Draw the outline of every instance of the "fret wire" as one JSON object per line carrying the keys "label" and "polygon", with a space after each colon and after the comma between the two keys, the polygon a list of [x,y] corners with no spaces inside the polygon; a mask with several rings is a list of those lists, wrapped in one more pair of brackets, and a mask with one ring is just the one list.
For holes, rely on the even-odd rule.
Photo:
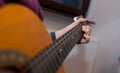
{"label": "fret wire", "polygon": [[76,28],[74,28],[73,32],[76,31]]}
{"label": "fret wire", "polygon": [[[38,65],[36,64],[36,67],[34,67],[35,69],[34,70],[36,71],[36,69],[39,70],[39,72],[41,72],[41,73],[48,73],[46,72],[46,68],[41,66],[44,65],[43,63],[41,65]],[[42,62],[43,59],[45,59],[45,54],[44,53],[46,50],[43,50],[43,52],[41,52],[41,54],[38,55],[37,59],[38,59],[38,62]],[[48,48],[47,48],[48,49]],[[39,68],[39,69],[38,69]],[[41,69],[41,70],[40,70]]]}
{"label": "fret wire", "polygon": [[[34,72],[37,66],[38,67],[39,65],[37,65],[35,66],[35,63],[33,62],[34,63],[34,66],[33,67],[34,69],[31,68],[31,69],[29,68],[27,70],[30,73]],[[41,67],[41,70],[43,73],[46,73],[43,67]],[[42,58],[43,56],[39,57]],[[42,55],[42,52],[41,52],[41,55]],[[27,67],[29,67],[30,64]],[[34,61],[34,60],[33,61]]]}
{"label": "fret wire", "polygon": [[61,53],[59,50],[58,53],[57,53],[59,57],[60,62],[62,62],[64,58],[62,54],[61,55],[62,50]]}
{"label": "fret wire", "polygon": [[[55,51],[53,50],[54,51],[50,54],[53,55],[54,55],[54,56],[51,56],[51,60],[52,58],[53,60],[53,61],[50,60],[50,63],[52,63],[53,71],[55,72],[58,67],[58,63],[57,60],[55,60],[54,61],[55,57],[53,57],[56,55],[53,53]],[[53,47],[55,49],[56,49],[54,45]],[[54,64],[53,65],[53,63],[54,63]]]}
{"label": "fret wire", "polygon": [[[58,67],[58,63],[57,60],[54,60],[49,62],[53,63],[51,62],[56,63],[51,65],[54,65],[53,68],[54,66],[54,70],[55,72]],[[55,54],[54,52],[57,52],[57,50],[53,50],[50,55],[51,57],[51,59],[55,59]],[[53,46],[54,49],[57,49],[55,48],[57,47]],[[54,56],[52,56],[53,54]]]}
{"label": "fret wire", "polygon": [[[42,60],[42,57],[43,57],[48,54],[44,54],[44,56],[42,55],[38,58],[38,62],[39,60]],[[36,60],[37,60],[37,59],[34,59],[34,62],[33,63],[34,63],[34,66],[36,66],[35,63],[38,64],[38,63],[36,63],[37,62]],[[31,70],[32,68],[28,70]],[[42,50],[45,51],[45,50]],[[45,71],[47,71],[45,70]],[[41,54],[41,53],[40,54]],[[40,58],[40,59],[39,59]],[[36,62],[35,61],[36,61]],[[44,69],[43,69],[44,70]]]}
{"label": "fret wire", "polygon": [[[47,57],[47,53],[46,52],[49,52],[49,50],[51,50],[51,49],[48,49],[48,46],[47,49],[44,50],[39,54],[39,56],[37,57],[38,58],[38,62],[40,62],[40,63],[36,64],[35,69],[33,69],[33,70],[41,73],[47,73],[48,71],[46,70],[45,64],[43,63],[43,61],[42,61],[44,58]],[[51,46],[51,45],[50,45]],[[47,51],[46,51],[47,50]],[[44,52],[45,52],[45,53]]]}
{"label": "fret wire", "polygon": [[[60,40],[65,41],[61,43],[64,45],[62,47],[64,51],[63,52],[63,56],[66,57],[67,54],[68,52],[66,51],[68,49],[65,47],[65,43],[67,39],[66,37],[68,36],[66,35],[66,37],[65,36]],[[66,40],[65,40],[66,39]]]}
{"label": "fret wire", "polygon": [[[41,70],[40,71],[44,72],[42,73],[47,73],[45,66],[47,66],[43,63],[40,64],[42,65],[38,65],[37,65],[37,63],[35,68],[30,71],[34,71],[33,70],[35,71],[37,67],[38,69],[38,67],[39,66],[39,67]],[[48,51],[44,50],[43,51],[40,55],[42,56],[40,57],[42,61],[42,59],[45,59],[46,55],[46,53],[43,53]],[[42,62],[41,60],[40,62]],[[38,57],[39,57],[39,56],[38,55]],[[38,58],[38,60],[39,60],[39,59]]]}
{"label": "fret wire", "polygon": [[44,60],[44,62],[45,62],[45,61]]}
{"label": "fret wire", "polygon": [[[56,57],[56,61],[58,61],[58,65],[62,64],[61,63],[61,61],[59,57],[60,57],[57,53],[57,52],[59,49],[57,47],[59,46],[60,42],[59,40],[55,40],[58,42],[56,47],[55,46],[56,52],[55,53]],[[58,66],[57,65],[57,67],[58,67]]]}
{"label": "fret wire", "polygon": [[[65,37],[68,37],[65,35],[61,38],[61,41],[64,41],[64,42],[62,42],[62,44],[59,47],[64,49],[63,50],[66,48],[64,46],[65,39],[67,39]],[[65,52],[63,51],[63,54],[60,55],[63,57],[63,59],[66,57]],[[72,33],[72,31],[68,33]],[[63,55],[63,56],[62,56]]]}
{"label": "fret wire", "polygon": [[[64,48],[65,47],[67,51],[65,55],[67,58],[68,53],[71,51],[71,47],[69,46],[69,42],[67,42],[64,44]],[[69,39],[69,38],[68,37],[68,39]]]}
{"label": "fret wire", "polygon": [[55,51],[53,51],[53,55],[54,53],[57,57],[56,56],[56,60],[58,63],[56,67],[59,67],[57,66],[61,64],[60,55],[59,56],[57,52],[59,52],[59,47],[58,49],[60,42],[59,40],[56,47],[54,45],[55,49],[54,47]]}
{"label": "fret wire", "polygon": [[[51,46],[53,49],[50,51],[49,56],[51,56],[54,59],[53,56],[50,55],[54,54],[54,52],[58,51],[56,49],[55,46]],[[54,64],[51,64],[51,67],[48,68],[52,68],[54,72],[56,70],[56,68],[59,67]],[[51,62],[50,60],[50,63],[51,63],[54,61],[56,62],[56,60],[54,60]],[[57,44],[55,43],[56,46]],[[56,64],[57,64],[57,63]]]}
{"label": "fret wire", "polygon": [[[41,62],[41,66],[39,65],[38,64],[40,70],[40,68],[42,69],[39,71],[43,71],[43,73],[47,73],[49,71],[45,70],[49,68],[45,65],[47,64],[45,64],[41,61],[43,60],[49,55],[47,53],[52,49],[48,49],[48,48],[42,52],[41,56],[38,57],[39,62]],[[40,60],[41,57],[45,57],[41,59]],[[50,44],[50,46],[51,46],[51,45]],[[37,67],[37,66],[36,65],[36,67]],[[35,69],[36,69],[36,68],[35,67]]]}
{"label": "fret wire", "polygon": [[66,58],[69,52],[67,47],[65,46],[67,45],[63,45],[64,49],[64,53],[65,51],[64,55]]}
{"label": "fret wire", "polygon": [[44,61],[45,63],[45,60]]}
{"label": "fret wire", "polygon": [[44,60],[44,62],[45,62],[45,61]]}
{"label": "fret wire", "polygon": [[[41,68],[45,68],[43,70],[45,71],[42,73],[48,73],[49,70],[50,71],[48,68],[48,64],[47,61],[48,63],[48,58],[45,58],[41,63]],[[47,70],[45,69],[48,69],[48,71]]]}
{"label": "fret wire", "polygon": [[[63,48],[65,44],[64,44],[66,42],[68,35],[64,35],[63,38],[61,40],[65,42],[62,42],[62,44],[61,44]],[[63,44],[63,45],[62,44]]]}
{"label": "fret wire", "polygon": [[[55,66],[56,70],[57,69],[61,63],[57,54],[58,53],[53,54],[57,57],[55,57],[56,59],[54,60]],[[53,57],[54,57],[54,56],[53,55]]]}
{"label": "fret wire", "polygon": [[[51,60],[51,59],[48,59],[49,57],[47,56],[47,58],[48,60],[44,60],[44,62],[48,61],[48,60]],[[51,67],[49,67],[50,65],[48,67],[48,64],[46,65],[48,68],[51,68]],[[54,69],[49,69],[49,70],[54,70],[55,68]],[[52,68],[55,66],[52,66]],[[51,50],[52,51],[52,50]],[[50,55],[50,54],[49,55]],[[54,60],[53,60],[54,61]],[[46,64],[46,63],[45,63]],[[50,64],[50,63],[49,64]],[[52,65],[52,64],[51,65]]]}
{"label": "fret wire", "polygon": [[[64,36],[62,38],[60,38],[61,41],[65,39],[63,39],[64,38]],[[61,54],[61,57],[65,56],[64,55],[62,56]],[[61,39],[62,39],[62,40]],[[60,46],[61,47],[61,46]],[[59,48],[58,48],[59,49]],[[64,51],[63,51],[64,52]],[[64,58],[63,59],[64,59]]]}
{"label": "fret wire", "polygon": [[59,53],[55,53],[55,54],[56,57],[55,57],[57,64],[56,66],[58,69],[61,64],[61,61],[59,57],[61,57],[57,54]]}
{"label": "fret wire", "polygon": [[[43,63],[41,63],[41,66],[38,65],[39,66],[39,68],[41,67],[42,70],[43,71],[43,73],[47,73],[48,71],[46,69],[48,69],[47,65]],[[48,51],[49,49],[48,48],[43,51],[43,53],[41,54],[41,57],[43,57],[43,59],[45,60],[45,59],[49,55],[47,54],[49,51]],[[41,59],[42,60],[42,59]],[[42,61],[41,61],[42,62]],[[36,66],[37,67],[37,66]],[[36,69],[35,70],[36,70]]]}
{"label": "fret wire", "polygon": [[[75,43],[76,43],[80,40],[77,40],[76,36],[74,39]],[[77,32],[75,32],[74,35],[77,36]]]}
{"label": "fret wire", "polygon": [[[38,65],[39,67],[44,68],[45,71],[47,71],[42,73],[47,73],[48,71],[51,72],[48,68],[48,66],[47,67],[48,63],[47,62],[48,62],[48,58],[44,59],[44,61],[41,63],[41,65]],[[38,67],[37,67],[38,68]],[[43,69],[42,70],[43,70]]]}
{"label": "fret wire", "polygon": [[76,37],[76,43],[77,43],[81,36],[81,30],[80,32],[81,26],[82,25],[78,25],[75,29],[76,29],[75,33],[74,33]]}
{"label": "fret wire", "polygon": [[[40,57],[38,59],[40,58],[40,60],[44,59],[45,54],[43,54],[43,52],[40,53]],[[34,67],[33,68],[29,68],[28,71],[30,70],[30,71],[32,71]],[[29,65],[26,65],[27,67],[29,67]],[[33,62],[35,67],[35,63]],[[37,59],[34,59],[33,61]],[[46,71],[46,70],[42,69],[43,70]],[[45,50],[42,50],[45,51]],[[44,56],[43,55],[44,55]],[[30,64],[30,63],[29,63]],[[45,73],[45,72],[44,73]]]}
{"label": "fret wire", "polygon": [[[27,63],[30,64],[30,65],[26,65],[27,67],[26,69],[28,69],[28,71],[34,68],[33,67],[37,64],[37,60],[35,58],[34,63]],[[25,69],[24,68],[24,66],[21,69],[23,72]],[[33,64],[31,65],[31,64]],[[36,63],[35,63],[36,62]],[[29,67],[28,67],[29,66]]]}
{"label": "fret wire", "polygon": [[[53,50],[50,51],[50,53],[48,53],[49,54],[49,57],[48,57],[46,60],[48,62],[46,63],[49,70],[49,73],[52,73],[55,72],[58,66],[56,66],[57,63],[56,64],[54,64],[57,61],[54,59],[55,57],[51,56],[54,55],[54,52],[56,52],[57,50],[54,50],[55,49],[55,46],[51,46],[51,48],[53,48]],[[48,58],[50,58],[49,60]],[[48,60],[47,60],[48,59]],[[45,62],[45,61],[44,62]]]}
{"label": "fret wire", "polygon": [[[47,59],[44,59],[43,63],[45,68],[46,68],[47,73],[50,72],[51,73],[51,70],[49,66],[51,66],[51,63],[49,61],[53,59],[45,58]],[[52,73],[53,73],[53,72],[52,71]]]}
{"label": "fret wire", "polygon": [[60,46],[61,47],[57,47],[60,48],[59,52],[58,53],[60,57],[60,61],[62,62],[65,58],[63,54],[63,50],[64,48]]}
{"label": "fret wire", "polygon": [[[61,37],[61,41],[62,45],[61,43],[59,47],[57,47],[59,50],[60,53],[61,51],[60,57],[61,55],[61,60],[62,62],[65,58],[65,54],[64,50],[65,48],[63,46],[64,40],[64,36],[62,39]],[[60,48],[61,49],[59,49],[59,48]]]}
{"label": "fret wire", "polygon": [[[67,44],[71,44],[69,40]],[[73,30],[73,32],[76,31],[76,29]],[[68,50],[71,51],[71,48]],[[72,42],[73,45],[75,42],[74,43]],[[72,36],[74,36],[73,34]],[[69,45],[67,47],[69,47]],[[74,33],[73,33],[74,34]],[[78,41],[78,40],[77,40]]]}
{"label": "fret wire", "polygon": [[48,73],[49,72],[50,73],[54,73],[51,71],[53,70],[49,68],[53,68],[49,66],[51,66],[50,60],[52,60],[47,58],[43,60],[45,61],[43,62],[44,66],[43,66],[47,72],[46,73]]}
{"label": "fret wire", "polygon": [[[59,48],[58,47],[58,49],[59,49]],[[57,56],[57,58],[58,58],[58,57]]]}
{"label": "fret wire", "polygon": [[75,29],[76,31],[76,27],[72,30],[72,34],[70,35],[71,41],[72,42],[69,42],[72,46],[76,43],[73,43],[74,34],[73,36]]}
{"label": "fret wire", "polygon": [[[58,59],[62,64],[64,57],[63,53],[62,55],[61,53],[65,52],[63,50],[63,46],[61,46],[61,44],[57,47],[58,51],[58,55],[56,56],[59,56],[59,59]],[[62,43],[63,42],[63,38],[61,38],[59,42],[60,43]],[[61,48],[61,52],[60,51]]]}
{"label": "fret wire", "polygon": [[[76,28],[75,28],[74,32],[75,30],[76,32],[79,31],[80,31],[81,27],[80,29]],[[79,39],[77,38],[75,38],[76,42],[76,44]],[[75,36],[78,36],[76,33]],[[69,47],[68,44],[67,47]],[[76,31],[76,30],[77,30],[78,31]],[[80,37],[79,36],[79,38],[80,38]]]}
{"label": "fret wire", "polygon": [[[73,30],[70,33],[73,32]],[[73,43],[72,43],[72,46],[73,46]],[[61,37],[64,38],[64,37]],[[65,41],[65,40],[64,40]],[[70,43],[71,44],[71,43]],[[63,46],[63,45],[62,46]],[[63,47],[64,48],[64,47]],[[63,51],[64,52],[64,51]],[[65,54],[64,55],[65,55]]]}
{"label": "fret wire", "polygon": [[76,36],[75,40],[76,39],[75,41],[76,43],[80,40],[76,38],[79,37],[80,39],[80,35],[77,33],[80,33],[80,31],[78,27],[76,27],[76,32],[75,30],[74,35]]}
{"label": "fret wire", "polygon": [[[72,49],[70,48],[73,47],[69,44],[70,40],[70,37],[68,37],[67,40],[64,42],[66,42],[68,47],[68,51]],[[71,32],[67,35],[68,36],[72,33]]]}
{"label": "fret wire", "polygon": [[74,34],[76,36],[75,40],[76,44],[79,40],[81,35],[78,33],[81,33],[80,29],[79,31],[80,27],[79,25],[77,28],[76,26],[76,30]]}
{"label": "fret wire", "polygon": [[[68,37],[66,41],[65,42],[64,46],[67,46],[67,50],[66,48],[68,54],[71,49],[71,45],[69,43],[70,37]],[[68,33],[67,36],[69,36],[69,35]]]}
{"label": "fret wire", "polygon": [[83,23],[80,24],[82,25],[80,25],[76,28],[81,29],[81,31],[78,32],[79,38],[82,36],[82,28]]}
{"label": "fret wire", "polygon": [[[67,56],[68,52],[68,48],[66,47],[67,45],[66,46],[67,41],[65,40],[63,43],[64,51],[64,55]],[[67,39],[69,38],[65,38]]]}
{"label": "fret wire", "polygon": [[35,73],[39,72],[42,73],[46,73],[44,69],[44,68],[39,65],[38,65],[28,73]]}
{"label": "fret wire", "polygon": [[55,53],[59,51],[59,50],[58,46],[59,48],[61,41],[62,40],[56,40],[57,43],[56,44],[58,45],[54,46],[55,51],[54,49],[53,53]]}

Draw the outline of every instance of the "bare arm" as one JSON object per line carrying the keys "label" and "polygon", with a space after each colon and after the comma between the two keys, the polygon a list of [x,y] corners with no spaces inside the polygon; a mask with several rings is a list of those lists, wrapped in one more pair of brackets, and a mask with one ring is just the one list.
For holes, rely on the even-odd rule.
{"label": "bare arm", "polygon": [[[87,21],[87,19],[81,18],[79,18],[79,19],[66,27],[60,30],[55,32],[56,38],[57,39],[63,35],[76,26],[80,24],[79,23]],[[81,38],[79,43],[88,43],[90,38],[90,34],[91,30],[90,26],[82,26],[82,31],[86,32],[84,33],[82,39]]]}

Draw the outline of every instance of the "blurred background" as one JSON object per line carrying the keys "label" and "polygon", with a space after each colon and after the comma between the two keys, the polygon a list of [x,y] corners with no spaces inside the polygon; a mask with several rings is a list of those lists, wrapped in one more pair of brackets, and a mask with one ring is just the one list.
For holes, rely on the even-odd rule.
{"label": "blurred background", "polygon": [[[66,73],[120,73],[119,70],[119,61],[118,59],[120,55],[120,30],[119,32],[120,24],[120,0],[50,0],[53,1],[58,2],[58,3],[67,5],[67,6],[72,8],[77,9],[84,11],[85,12],[80,12],[77,14],[73,14],[75,13],[74,10],[71,10],[72,13],[62,11],[58,10],[56,12],[56,9],[49,6],[50,10],[46,10],[48,9],[44,7],[46,5],[42,4],[42,5],[45,9],[44,10],[44,16],[45,18],[44,23],[49,31],[49,32],[58,30],[66,26],[72,22],[73,22],[73,17],[82,14],[90,20],[95,22],[96,24],[97,25],[92,25],[92,33],[90,42],[87,44],[80,45],[76,45],[70,54],[65,61],[64,64],[65,69]],[[84,7],[87,5],[88,5],[88,7]],[[62,5],[61,8],[63,8]],[[70,15],[65,15],[68,14]]]}

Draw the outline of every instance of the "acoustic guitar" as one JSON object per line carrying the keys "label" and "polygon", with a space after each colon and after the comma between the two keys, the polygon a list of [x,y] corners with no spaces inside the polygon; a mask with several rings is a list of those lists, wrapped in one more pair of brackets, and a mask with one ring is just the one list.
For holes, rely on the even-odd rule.
{"label": "acoustic guitar", "polygon": [[82,35],[81,27],[82,24],[77,26],[71,30],[63,36],[53,42],[52,42],[50,37],[44,25],[41,21],[37,15],[28,8],[18,4],[8,4],[0,8],[0,71],[6,69],[12,69],[19,72],[20,73],[65,73],[65,72],[62,65],[63,62],[74,46]]}

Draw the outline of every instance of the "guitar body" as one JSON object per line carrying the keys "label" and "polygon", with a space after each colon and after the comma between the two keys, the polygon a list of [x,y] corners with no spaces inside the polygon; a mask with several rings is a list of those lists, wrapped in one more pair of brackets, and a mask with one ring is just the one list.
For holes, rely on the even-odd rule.
{"label": "guitar body", "polygon": [[[51,39],[44,25],[40,20],[38,16],[27,8],[23,6],[16,4],[9,4],[7,5],[6,5],[1,8],[0,9],[0,68],[1,70],[8,67],[17,67],[15,68],[19,69],[23,66],[33,58],[47,46],[52,43]],[[57,73],[64,73],[64,71],[63,66],[60,67]]]}

